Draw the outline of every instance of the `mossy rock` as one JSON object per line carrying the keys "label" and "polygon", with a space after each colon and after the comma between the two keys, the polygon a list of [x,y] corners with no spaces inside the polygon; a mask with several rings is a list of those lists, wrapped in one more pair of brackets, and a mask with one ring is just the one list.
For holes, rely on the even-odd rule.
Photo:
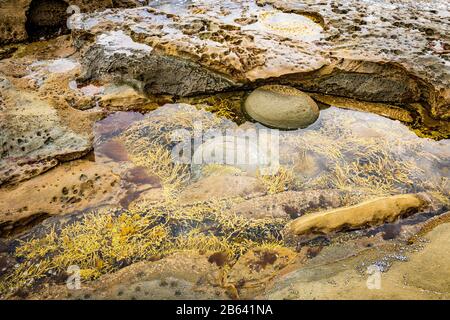
{"label": "mossy rock", "polygon": [[314,123],[319,116],[319,108],[313,99],[306,94],[294,88],[288,86],[274,85],[268,85],[257,88],[247,98],[244,104],[244,110],[248,116],[254,120],[263,124],[269,127],[283,129],[292,129],[305,128]]}

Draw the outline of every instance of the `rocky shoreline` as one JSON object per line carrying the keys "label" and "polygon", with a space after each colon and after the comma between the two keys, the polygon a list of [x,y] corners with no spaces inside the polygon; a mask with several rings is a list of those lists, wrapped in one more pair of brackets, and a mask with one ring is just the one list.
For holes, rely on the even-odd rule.
{"label": "rocky shoreline", "polygon": [[[342,1],[327,3],[268,0],[222,2],[210,1],[183,2],[180,6],[139,6],[139,1],[103,1],[90,5],[83,1],[74,1],[84,12],[70,17],[71,34],[27,43],[27,25],[34,3],[25,0],[14,6],[7,1],[0,9],[0,177],[0,297],[14,299],[203,299],[402,298],[449,299],[450,287],[445,269],[448,244],[449,177],[450,43],[449,3],[442,1]],[[242,166],[173,164],[170,157],[172,131],[194,134],[199,120],[205,128],[222,132],[229,130],[291,129],[280,133],[279,170],[268,176]],[[71,265],[80,266],[83,289],[69,290],[65,282]],[[368,290],[365,283],[370,265],[382,273],[383,289]],[[49,13],[57,1],[43,1],[40,14]],[[217,145],[213,137],[203,143],[197,153]],[[34,21],[56,27],[42,17]]]}

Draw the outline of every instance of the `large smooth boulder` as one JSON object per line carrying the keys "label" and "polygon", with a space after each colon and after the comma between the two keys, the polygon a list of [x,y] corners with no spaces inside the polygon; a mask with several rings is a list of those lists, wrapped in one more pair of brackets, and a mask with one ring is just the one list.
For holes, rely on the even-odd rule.
{"label": "large smooth boulder", "polygon": [[267,85],[259,88],[252,92],[247,98],[244,104],[244,110],[251,118],[267,126],[282,129],[294,129],[307,127],[315,122],[319,116],[319,109],[315,101],[306,94],[292,87],[277,85]]}

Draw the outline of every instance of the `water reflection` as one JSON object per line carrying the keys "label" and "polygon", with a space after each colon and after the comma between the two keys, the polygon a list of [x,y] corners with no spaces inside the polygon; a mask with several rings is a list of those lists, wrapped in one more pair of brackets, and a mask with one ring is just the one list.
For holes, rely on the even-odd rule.
{"label": "water reflection", "polygon": [[[284,177],[288,176],[290,180],[285,186],[286,190],[318,190],[337,189],[361,194],[357,200],[400,193],[419,192],[430,192],[447,202],[449,195],[450,140],[435,141],[418,137],[399,121],[395,121],[373,114],[332,107],[322,111],[319,120],[313,125],[306,129],[279,133],[279,144],[276,150],[279,155],[280,171]],[[172,133],[180,129],[190,133],[194,132],[196,123],[201,122],[205,129],[225,130],[250,129],[255,130],[268,129],[261,125],[247,122],[240,126],[229,120],[219,118],[208,112],[185,105],[167,105],[145,115],[129,112],[116,113],[96,125],[96,159],[106,162],[123,162],[148,169],[149,174],[154,174],[152,168],[168,165],[157,163],[159,159],[151,159],[153,151],[156,145],[170,153],[176,143],[171,140]],[[202,148],[212,150],[211,144],[234,146],[234,144],[224,144],[222,140],[213,136],[204,140],[202,144],[192,151],[191,156],[195,156],[197,150]],[[211,163],[206,163],[192,165],[189,170],[195,171],[189,184],[202,178],[203,169],[211,170]],[[234,173],[238,175],[257,176],[255,170],[246,171],[241,164],[237,164]],[[273,175],[265,178],[268,182],[280,179],[276,171]],[[229,186],[223,186],[223,193],[226,194]],[[188,136],[187,144],[191,142],[192,136]]]}

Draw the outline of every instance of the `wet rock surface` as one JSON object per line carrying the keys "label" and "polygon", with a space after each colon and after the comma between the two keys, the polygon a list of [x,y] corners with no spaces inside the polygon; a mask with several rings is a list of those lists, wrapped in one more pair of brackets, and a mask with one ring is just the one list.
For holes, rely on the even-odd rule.
{"label": "wet rock surface", "polygon": [[[180,201],[185,203],[203,201],[207,201],[213,199],[220,199],[240,197],[249,197],[264,193],[265,189],[262,183],[257,178],[245,176],[226,175],[214,176],[214,175],[202,179],[185,190],[180,195]],[[227,191],[229,192],[224,192],[223,187],[224,185],[234,186]]]}
{"label": "wet rock surface", "polygon": [[[31,38],[36,40],[42,37],[60,34],[68,31],[66,22],[68,17],[80,8],[80,12],[88,12],[96,10],[114,7],[134,7],[142,3],[137,0],[123,0],[119,1],[107,0],[102,0],[94,2],[83,0],[68,1],[58,0],[21,0],[17,1],[5,0],[1,2],[0,11],[0,44],[23,41]],[[69,6],[77,6],[77,9],[72,9],[68,11]]]}
{"label": "wet rock surface", "polygon": [[[448,276],[445,272],[450,200],[449,187],[448,94],[448,6],[445,2],[365,1],[331,3],[274,1],[260,1],[151,3],[154,8],[115,10],[73,16],[73,37],[62,36],[52,40],[0,47],[0,297],[4,298],[120,299],[309,298],[440,298],[448,296]],[[243,143],[234,144],[244,130],[269,132],[263,124],[246,122],[241,106],[250,92],[267,84],[292,86],[308,93],[321,108],[317,121],[304,129],[278,132],[277,158],[267,147],[261,154],[255,144],[244,150]],[[259,164],[219,163],[213,151],[219,147],[260,160],[280,161],[275,171],[263,173]],[[66,266],[79,265],[83,290],[68,290],[65,282],[71,272]],[[58,16],[50,17],[51,10],[41,10],[34,23],[53,28]],[[382,272],[382,290],[369,290],[366,280],[377,271]],[[173,150],[182,151],[183,160],[207,159],[206,163],[173,162]],[[416,130],[425,123],[427,129],[416,133],[441,141],[419,138],[404,125]],[[20,23],[11,35],[20,40]],[[3,25],[17,18],[0,21],[0,40]],[[112,5],[129,5],[128,1],[112,1]],[[102,2],[91,4],[89,10],[103,6]],[[197,142],[199,130],[208,134]],[[294,225],[297,232],[282,232]]]}
{"label": "wet rock surface", "polygon": [[[447,299],[449,295],[448,277],[442,276],[448,272],[440,269],[446,262],[447,257],[443,252],[448,240],[447,236],[450,224],[446,223],[438,226],[425,236],[426,242],[419,247],[390,249],[379,247],[375,250],[369,249],[362,253],[356,254],[355,247],[334,246],[324,250],[301,269],[286,274],[275,280],[272,287],[259,297],[266,299],[311,299],[315,298],[328,299]],[[347,257],[340,261],[331,259],[329,254],[331,250],[335,252],[347,252]],[[383,262],[391,261],[392,265],[387,270],[383,269]]]}
{"label": "wet rock surface", "polygon": [[269,127],[284,129],[291,129],[306,128],[317,120],[319,113],[319,109],[314,100],[304,93],[294,88],[285,86],[262,86],[251,93],[246,99],[244,105],[245,112],[253,119]]}
{"label": "wet rock surface", "polygon": [[347,229],[358,228],[365,225],[372,224],[380,224],[393,221],[399,217],[406,216],[422,210],[426,207],[427,203],[425,196],[407,194],[390,197],[380,198],[368,201],[355,206],[317,213],[298,218],[292,222],[287,227],[287,232],[297,236],[307,233],[327,233],[341,229]]}
{"label": "wet rock surface", "polygon": [[195,252],[187,252],[183,253],[176,253],[157,262],[141,262],[125,268],[116,273],[105,276],[85,286],[80,290],[69,290],[63,286],[47,289],[40,298],[44,296],[48,299],[57,299],[94,300],[98,299],[129,300],[151,300],[170,299],[174,300],[195,299],[223,299],[227,297],[224,289],[217,287],[220,280],[220,268],[215,264],[208,261],[208,256],[199,254]]}
{"label": "wet rock surface", "polygon": [[[4,236],[23,225],[25,227],[35,218],[41,216],[61,215],[76,211],[81,211],[93,206],[116,203],[120,200],[120,176],[107,168],[88,161],[80,160],[74,163],[64,164],[48,172],[15,187],[0,190],[0,234]],[[11,194],[16,194],[15,198],[11,198]]]}
{"label": "wet rock surface", "polygon": [[[400,103],[423,102],[435,118],[448,118],[448,31],[449,26],[444,14],[450,9],[445,1],[434,4],[427,2],[398,2],[346,1],[330,4],[311,2],[298,3],[279,1],[242,1],[226,4],[208,1],[186,6],[174,12],[144,8],[105,12],[101,14],[76,16],[72,21],[76,44],[84,49],[85,77],[104,78],[111,74],[137,82],[145,92],[156,94],[192,95],[197,93],[227,90],[260,80],[275,80],[280,83],[296,86],[303,90],[343,96],[376,102]],[[304,26],[297,16],[309,18],[316,23],[317,28]],[[273,15],[287,15],[294,18],[283,25]],[[145,60],[148,67],[139,70],[136,65]],[[119,48],[116,43],[121,39],[125,45]],[[182,83],[174,78],[184,74]],[[158,69],[164,78],[154,74]],[[215,19],[219,15],[225,16],[220,20]],[[120,49],[113,54],[114,47]]]}
{"label": "wet rock surface", "polygon": [[306,191],[288,191],[276,194],[250,199],[236,205],[232,209],[236,214],[245,216],[250,219],[275,218],[287,218],[294,219],[308,212],[330,208],[341,207],[344,203],[343,199],[346,193],[338,190],[328,190],[325,192],[322,190],[310,190]]}

